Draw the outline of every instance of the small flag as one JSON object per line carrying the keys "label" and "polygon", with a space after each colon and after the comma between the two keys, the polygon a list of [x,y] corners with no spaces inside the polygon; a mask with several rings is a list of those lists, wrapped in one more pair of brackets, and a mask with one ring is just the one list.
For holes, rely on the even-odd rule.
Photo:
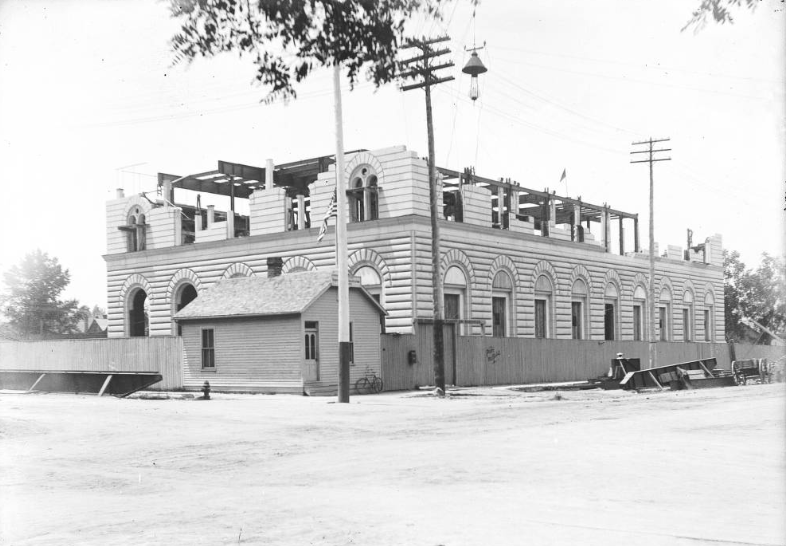
{"label": "small flag", "polygon": [[563,183],[564,181],[565,187],[565,194],[567,195],[568,190],[567,189],[567,182],[566,169],[564,169],[560,179],[560,183]]}
{"label": "small flag", "polygon": [[328,224],[328,221],[331,216],[337,216],[336,195],[335,189],[331,198],[324,216],[322,224],[318,235],[317,242],[321,242],[322,239],[326,233]]}

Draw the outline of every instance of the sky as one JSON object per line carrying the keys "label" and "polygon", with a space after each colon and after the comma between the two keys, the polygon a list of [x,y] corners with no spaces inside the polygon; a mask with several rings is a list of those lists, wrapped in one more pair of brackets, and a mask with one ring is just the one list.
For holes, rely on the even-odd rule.
{"label": "sky", "polygon": [[[784,254],[784,192],[786,185],[786,17],[781,0],[762,0],[755,11],[737,10],[734,24],[710,24],[699,32],[681,31],[699,1],[679,0],[573,0],[481,1],[474,14],[469,0],[448,0],[441,23],[416,18],[410,26],[419,37],[450,36],[455,80],[435,87],[433,97],[437,165],[457,170],[473,165],[478,176],[511,179],[527,188],[552,191],[639,215],[642,246],[647,247],[649,179],[647,164],[631,164],[634,141],[668,137],[671,161],[655,163],[655,239],[663,250],[668,243],[685,247],[687,228],[694,230],[694,245],[719,232],[727,249],[739,251],[749,268],[758,264],[762,252]],[[218,159],[263,167],[268,157],[279,163],[335,153],[332,72],[320,69],[297,87],[298,100],[263,105],[266,90],[254,84],[252,61],[229,55],[173,66],[169,40],[179,27],[162,1],[154,0],[0,0],[0,207],[0,271],[5,271],[37,247],[57,258],[72,276],[64,295],[86,305],[106,306],[106,202],[122,186],[127,194],[154,190],[157,171],[180,175],[215,170]],[[401,92],[395,83],[378,89],[363,81],[351,91],[346,80],[343,96],[345,149],[372,149],[404,144],[422,156],[428,155],[423,91]],[[473,45],[486,45],[478,54],[489,70],[479,78],[480,98],[474,103],[468,98],[469,78],[461,72]]]}

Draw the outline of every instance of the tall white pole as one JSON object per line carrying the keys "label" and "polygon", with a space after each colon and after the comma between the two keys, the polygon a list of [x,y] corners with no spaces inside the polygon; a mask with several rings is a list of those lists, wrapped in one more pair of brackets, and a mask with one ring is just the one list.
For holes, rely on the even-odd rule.
{"label": "tall white pole", "polygon": [[344,157],[342,108],[340,78],[340,66],[337,62],[334,67],[335,136],[336,140],[336,163],[335,167],[336,181],[336,204],[337,208],[336,225],[336,261],[338,272],[338,331],[339,353],[339,374],[338,403],[349,403],[349,364],[350,358],[349,301],[347,233],[346,184],[344,178]]}

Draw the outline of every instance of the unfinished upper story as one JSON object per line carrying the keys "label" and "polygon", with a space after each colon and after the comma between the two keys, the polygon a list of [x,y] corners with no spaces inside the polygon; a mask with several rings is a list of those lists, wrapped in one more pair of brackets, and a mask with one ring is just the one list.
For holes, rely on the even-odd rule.
{"label": "unfinished upper story", "polygon": [[[159,173],[157,191],[127,197],[122,190],[107,205],[107,254],[134,252],[318,228],[328,207],[334,186],[334,163],[332,155],[279,165],[268,159],[264,168],[219,161],[216,170],[182,176]],[[640,245],[639,215],[542,190],[531,189],[509,180],[494,180],[477,175],[471,167],[461,172],[437,167],[440,187],[438,208],[441,220],[599,247],[606,252],[624,255],[648,253]],[[346,162],[348,219],[352,224],[411,216],[430,216],[427,162],[403,147],[372,151],[361,150],[348,153]],[[688,249],[670,245],[659,255],[657,243],[655,253],[664,259],[716,265],[722,265],[722,253],[719,243],[710,238],[692,246],[690,236]]]}
{"label": "unfinished upper story", "polygon": [[[449,317],[473,322],[464,333],[488,332],[506,336],[596,339],[642,339],[647,331],[648,255],[639,242],[639,219],[635,214],[503,180],[486,179],[467,169],[461,172],[439,168],[438,208],[441,218],[441,275]],[[266,275],[270,258],[281,258],[284,272],[336,268],[334,218],[323,240],[317,238],[335,188],[335,170],[332,156],[276,165],[271,160],[260,168],[219,161],[217,170],[188,175],[160,174],[157,189],[147,194],[121,196],[107,203],[109,336],[177,333],[173,315],[202,291],[220,279],[240,275]],[[414,321],[433,316],[428,169],[426,161],[402,146],[380,150],[348,152],[346,158],[349,268],[388,311],[384,325],[388,332],[410,332]],[[670,246],[656,254],[655,298],[662,313],[663,339],[709,341],[723,338],[721,237],[716,235],[686,249]]]}

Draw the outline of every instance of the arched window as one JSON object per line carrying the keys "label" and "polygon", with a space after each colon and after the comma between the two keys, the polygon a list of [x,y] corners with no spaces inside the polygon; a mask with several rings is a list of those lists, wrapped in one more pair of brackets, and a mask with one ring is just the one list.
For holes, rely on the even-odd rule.
{"label": "arched window", "polygon": [[350,220],[353,222],[358,222],[378,219],[378,178],[376,174],[370,166],[366,165],[357,169],[350,178],[349,187],[347,191],[350,213]]}
{"label": "arched window", "polygon": [[713,342],[715,338],[714,331],[714,306],[715,302],[713,293],[707,290],[704,301],[704,317],[703,324],[705,335],[705,342]]}
{"label": "arched window", "polygon": [[[173,314],[178,312],[194,300],[197,296],[196,288],[191,283],[184,283],[179,286],[175,292],[173,300]],[[178,336],[182,335],[182,326],[178,322],[177,327],[177,334]]]}
{"label": "arched window", "polygon": [[586,315],[588,307],[588,298],[589,292],[585,281],[581,279],[577,279],[573,284],[571,294],[571,317],[572,339],[586,339]]}
{"label": "arched window", "polygon": [[[466,318],[467,314],[466,304],[467,300],[467,280],[464,272],[459,266],[451,266],[446,271],[443,283],[444,287],[444,318],[450,320],[456,320]],[[463,332],[464,328],[459,328],[459,332]]]}
{"label": "arched window", "polygon": [[683,295],[682,323],[683,333],[683,341],[688,342],[693,341],[694,308],[694,301],[693,294],[690,290],[686,290]]}
{"label": "arched window", "polygon": [[545,275],[540,275],[535,282],[535,292],[534,296],[535,312],[535,337],[540,339],[552,337],[552,329],[551,324],[552,320],[553,292],[553,288],[551,280]]}
{"label": "arched window", "polygon": [[507,272],[501,270],[496,273],[492,283],[492,333],[493,337],[504,337],[513,335],[512,320],[514,316],[512,311],[513,303],[513,283],[510,276]]}
{"label": "arched window", "polygon": [[[360,277],[361,284],[364,288],[380,305],[384,307],[384,298],[382,281],[380,276],[376,269],[370,266],[361,266],[354,274],[355,276]],[[385,333],[385,317],[380,314],[380,325],[381,333]]]}
{"label": "arched window", "polygon": [[128,296],[127,305],[127,332],[130,337],[145,337],[149,335],[149,303],[146,291],[141,288],[137,288]]}
{"label": "arched window", "polygon": [[604,297],[604,340],[612,340],[616,339],[617,315],[618,310],[619,292],[615,284],[610,281],[606,286]]}
{"label": "arched window", "polygon": [[639,285],[634,289],[633,300],[633,341],[642,341],[644,338],[645,327],[647,323],[645,318],[647,311],[647,294],[645,288]]}
{"label": "arched window", "polygon": [[658,316],[659,337],[657,338],[662,341],[669,341],[671,338],[671,304],[672,298],[670,288],[667,286],[662,289],[659,299]]}
{"label": "arched window", "polygon": [[127,219],[126,225],[119,227],[127,233],[127,251],[130,252],[145,250],[146,246],[146,233],[145,216],[139,206],[134,206],[129,213]]}

